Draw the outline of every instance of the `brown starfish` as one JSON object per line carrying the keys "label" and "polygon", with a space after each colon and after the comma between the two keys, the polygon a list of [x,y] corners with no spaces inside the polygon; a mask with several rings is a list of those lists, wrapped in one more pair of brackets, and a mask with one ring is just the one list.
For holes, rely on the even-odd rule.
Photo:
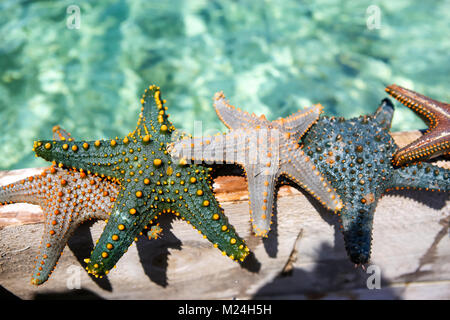
{"label": "brown starfish", "polygon": [[427,124],[428,128],[424,135],[398,151],[393,158],[393,165],[400,166],[406,163],[416,162],[431,159],[443,155],[447,156],[450,155],[450,104],[437,101],[408,89],[407,89],[394,84],[389,86],[385,89],[390,95],[415,112]]}

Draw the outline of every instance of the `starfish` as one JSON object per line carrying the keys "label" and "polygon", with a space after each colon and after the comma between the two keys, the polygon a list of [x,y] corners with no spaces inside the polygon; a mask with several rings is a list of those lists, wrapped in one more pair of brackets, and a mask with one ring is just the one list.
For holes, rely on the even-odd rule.
{"label": "starfish", "polygon": [[389,99],[385,99],[373,115],[368,115],[350,119],[321,117],[317,123],[303,138],[303,149],[320,171],[328,178],[332,185],[338,192],[344,204],[344,208],[338,213],[341,231],[343,231],[346,249],[351,261],[358,265],[367,263],[370,257],[373,216],[379,199],[388,191],[407,188],[450,192],[450,171],[427,163],[418,163],[399,168],[394,167],[391,160],[398,148],[389,133],[394,108]]}
{"label": "starfish", "polygon": [[150,227],[147,233],[147,236],[149,240],[153,239],[157,239],[160,237],[161,237],[163,229],[159,226],[159,223],[157,223],[155,224],[150,226]]}
{"label": "starfish", "polygon": [[426,160],[443,155],[449,156],[450,152],[450,104],[437,101],[410,90],[404,88],[394,84],[385,88],[386,92],[419,115],[423,121],[427,124],[428,128],[424,135],[398,151],[395,155],[393,161],[396,166],[400,166],[408,163]]}
{"label": "starfish", "polygon": [[[94,219],[107,220],[118,191],[118,186],[102,178],[73,170],[50,167],[43,170],[39,175],[35,175],[0,188],[0,205],[16,203],[26,203],[38,205],[42,208],[44,216],[44,230],[38,254],[36,258],[34,271],[32,275],[31,284],[39,285],[47,281],[56,266],[69,239],[78,226],[86,221]],[[54,139],[72,141],[69,134],[58,126],[53,127]]]}
{"label": "starfish", "polygon": [[119,192],[104,230],[89,259],[86,259],[88,272],[100,276],[108,273],[133,242],[135,238],[148,223],[153,223],[161,213],[173,213],[192,225],[201,234],[232,259],[243,261],[250,251],[229,223],[213,194],[209,169],[202,166],[185,164],[185,161],[174,161],[166,149],[171,140],[174,127],[168,119],[167,109],[164,105],[159,87],[152,85],[144,93],[141,100],[142,106],[136,129],[122,139],[71,142],[49,141],[35,141],[34,148],[36,154],[47,160],[57,162],[59,167],[66,167],[93,173],[119,184]]}
{"label": "starfish", "polygon": [[281,119],[270,122],[263,116],[259,117],[237,109],[226,102],[223,93],[217,93],[214,98],[215,102],[214,106],[219,117],[230,130],[228,133],[214,137],[204,137],[183,139],[174,143],[170,151],[174,157],[199,161],[217,163],[237,164],[243,167],[248,181],[249,198],[251,219],[254,233],[258,236],[267,237],[272,222],[275,188],[280,177],[286,177],[295,182],[311,194],[330,210],[338,210],[343,206],[337,194],[298,144],[298,140],[317,120],[323,107],[318,105],[299,111],[285,119]]}

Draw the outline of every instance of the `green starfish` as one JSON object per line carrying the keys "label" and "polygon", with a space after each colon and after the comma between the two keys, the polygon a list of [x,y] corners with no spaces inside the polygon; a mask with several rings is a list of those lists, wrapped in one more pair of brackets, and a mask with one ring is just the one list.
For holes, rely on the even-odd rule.
{"label": "green starfish", "polygon": [[173,213],[189,223],[217,247],[226,255],[235,260],[243,261],[250,251],[229,223],[213,194],[209,169],[198,165],[188,165],[184,159],[175,161],[166,150],[175,129],[168,119],[167,109],[164,105],[159,87],[151,86],[145,92],[141,100],[142,107],[136,129],[123,139],[72,142],[46,141],[37,141],[34,145],[35,153],[44,159],[58,163],[60,167],[79,169],[105,177],[120,184],[119,193],[108,222],[90,258],[86,259],[88,271],[96,275],[107,274],[114,266],[144,227],[149,223],[153,223],[160,213]]}

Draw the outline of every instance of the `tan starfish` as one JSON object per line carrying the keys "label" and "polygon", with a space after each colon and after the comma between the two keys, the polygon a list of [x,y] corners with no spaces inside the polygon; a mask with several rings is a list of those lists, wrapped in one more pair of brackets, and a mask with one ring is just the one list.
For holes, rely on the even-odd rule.
{"label": "tan starfish", "polygon": [[342,209],[342,203],[335,191],[298,144],[299,139],[317,120],[322,110],[322,106],[318,105],[302,110],[286,118],[270,122],[263,116],[259,117],[237,109],[226,102],[223,93],[217,93],[214,98],[215,102],[214,106],[219,117],[230,130],[227,134],[211,137],[202,137],[190,139],[183,139],[173,144],[171,152],[174,157],[183,158],[207,162],[237,164],[244,168],[248,183],[251,220],[255,234],[261,236],[267,236],[270,229],[276,185],[281,176],[285,176],[303,188],[311,194],[329,209],[336,211]]}

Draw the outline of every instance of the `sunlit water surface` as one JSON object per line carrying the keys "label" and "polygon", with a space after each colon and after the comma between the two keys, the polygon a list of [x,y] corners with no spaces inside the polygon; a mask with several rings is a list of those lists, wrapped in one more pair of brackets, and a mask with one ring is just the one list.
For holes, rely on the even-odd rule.
{"label": "sunlit water surface", "polygon": [[[282,117],[319,101],[328,115],[351,117],[373,112],[385,95],[384,86],[397,83],[442,101],[450,101],[450,1],[344,1],[340,2],[331,0],[289,1],[147,1],[19,1],[0,2],[0,170],[48,165],[44,160],[36,158],[32,151],[33,140],[51,138],[51,128],[58,124],[70,131],[75,138],[91,140],[125,135],[134,128],[138,117],[140,96],[149,84],[160,85],[174,125],[184,131],[193,132],[194,121],[201,121],[205,133],[223,132],[227,129],[219,121],[212,107],[212,98],[215,92],[222,90],[233,105],[257,114],[265,114],[270,120]],[[425,128],[423,122],[408,109],[396,103],[393,131]],[[75,3],[80,9],[80,29],[70,29],[74,16],[65,10]]]}

